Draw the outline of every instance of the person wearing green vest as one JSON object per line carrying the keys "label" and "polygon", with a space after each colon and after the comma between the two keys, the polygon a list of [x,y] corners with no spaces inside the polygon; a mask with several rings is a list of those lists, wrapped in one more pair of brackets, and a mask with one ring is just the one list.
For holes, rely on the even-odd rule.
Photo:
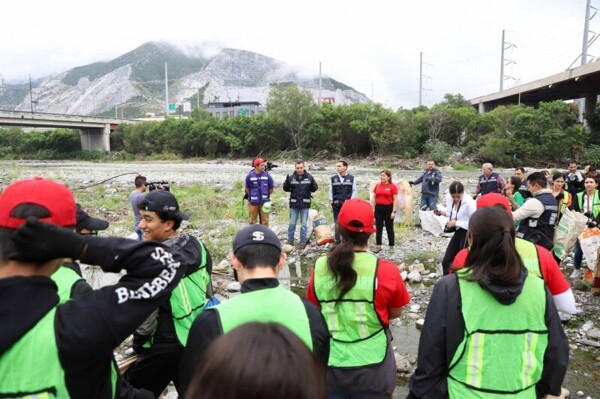
{"label": "person wearing green vest", "polygon": [[210,274],[212,270],[212,258],[203,243],[189,234],[178,231],[183,220],[188,220],[189,216],[181,211],[176,197],[168,190],[156,189],[148,193],[138,205],[141,217],[139,227],[142,232],[144,241],[156,241],[161,242],[178,253],[183,260],[182,266],[185,270],[185,274],[166,302],[161,304],[151,316],[139,327],[134,335],[133,346],[139,357],[132,367],[126,372],[125,377],[134,387],[152,391],[158,398],[172,380],[180,395],[184,394],[179,388],[178,367],[192,322],[203,311],[212,292],[212,288]]}
{"label": "person wearing green vest", "polygon": [[252,322],[272,322],[282,324],[298,336],[315,355],[324,367],[327,363],[329,352],[329,334],[323,317],[317,308],[307,300],[291,292],[278,282],[277,277],[286,260],[286,255],[281,249],[281,243],[276,234],[264,225],[254,224],[239,231],[233,241],[233,253],[231,257],[235,277],[241,284],[241,294],[234,297],[202,313],[194,322],[190,331],[180,366],[180,383],[186,389],[200,361],[209,346],[214,340],[241,325]]}
{"label": "person wearing green vest", "polygon": [[389,398],[396,385],[396,364],[391,342],[391,333],[389,329],[389,320],[400,316],[404,305],[411,300],[397,267],[394,263],[378,258],[367,251],[369,237],[377,230],[373,227],[374,211],[369,202],[361,199],[351,199],[344,202],[338,216],[338,229],[341,236],[341,245],[336,246],[329,254],[317,260],[307,290],[307,298],[319,307],[327,323],[330,335],[330,352],[327,375],[330,398]]}
{"label": "person wearing green vest", "polygon": [[409,399],[470,398],[480,399],[501,398],[542,398],[547,394],[559,396],[569,360],[569,346],[553,301],[542,280],[529,273],[515,247],[515,231],[512,218],[502,207],[491,206],[479,209],[470,217],[468,239],[470,248],[464,269],[443,278],[436,284],[430,300],[420,338],[417,365],[409,384]]}
{"label": "person wearing green vest", "polygon": [[[76,205],[71,191],[65,185],[38,177],[15,182],[6,188],[0,196],[0,319],[3,327],[0,336],[0,397],[95,398],[110,399],[124,397],[122,382],[114,365],[113,350],[133,332],[169,295],[182,276],[181,258],[164,245],[154,242],[145,243],[119,238],[108,238],[78,235],[73,231],[76,224]],[[123,270],[127,272],[117,283],[73,298],[60,305],[57,286],[50,277],[67,257],[86,263],[98,265],[106,272],[118,273]],[[138,391],[138,398],[152,398],[151,392]]]}

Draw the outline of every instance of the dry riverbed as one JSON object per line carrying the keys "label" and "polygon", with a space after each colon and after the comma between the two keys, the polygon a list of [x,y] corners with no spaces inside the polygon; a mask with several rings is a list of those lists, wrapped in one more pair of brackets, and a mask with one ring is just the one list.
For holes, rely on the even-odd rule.
{"label": "dry riverbed", "polygon": [[[2,162],[0,177],[2,188],[16,179],[37,176],[42,176],[63,182],[73,189],[76,198],[91,215],[108,219],[112,223],[106,234],[128,237],[132,232],[133,219],[127,198],[133,187],[133,179],[137,173],[147,176],[149,181],[169,181],[184,210],[193,216],[186,229],[203,240],[211,250],[215,267],[214,282],[219,296],[224,299],[237,294],[237,288],[230,273],[227,255],[235,232],[248,223],[240,214],[239,204],[242,196],[242,182],[249,169],[250,160],[236,161],[213,161],[201,163],[144,162],[132,163],[46,162],[37,161],[19,162]],[[415,366],[419,335],[417,325],[424,317],[433,285],[439,277],[435,274],[449,238],[435,237],[417,227],[396,225],[397,244],[394,249],[384,248],[380,256],[394,260],[406,274],[413,273],[406,283],[413,298],[400,319],[391,323],[399,371],[398,384],[394,397],[405,397],[408,378]],[[573,287],[581,313],[565,321],[564,325],[571,347],[571,360],[567,377],[563,385],[570,391],[572,397],[600,398],[600,298],[589,295],[589,284],[574,282]],[[305,291],[308,273],[316,258],[326,250],[312,244],[304,252],[294,248],[288,255],[288,261],[280,279],[300,295]],[[270,225],[283,240],[286,235],[288,218],[286,194],[280,189],[286,174],[293,172],[293,162],[275,162],[280,166],[272,172],[277,188],[273,196],[274,207]],[[309,164],[308,169],[316,178],[320,188],[314,201],[315,208],[331,219],[327,203],[327,187],[329,176],[333,173],[335,161]],[[369,181],[377,181],[380,169],[372,166],[366,161],[351,162],[349,171],[357,177],[360,197],[368,198]],[[454,179],[462,181],[468,191],[473,191],[479,171],[456,171],[449,168],[441,168],[444,178],[442,190]],[[406,170],[405,163],[403,170],[392,169],[394,180],[412,180],[420,174],[421,166],[415,166],[416,170]],[[563,267],[567,276],[571,274],[572,264],[570,258]],[[419,193],[415,191],[414,201],[416,210]],[[503,175],[508,176],[513,172],[507,169]]]}

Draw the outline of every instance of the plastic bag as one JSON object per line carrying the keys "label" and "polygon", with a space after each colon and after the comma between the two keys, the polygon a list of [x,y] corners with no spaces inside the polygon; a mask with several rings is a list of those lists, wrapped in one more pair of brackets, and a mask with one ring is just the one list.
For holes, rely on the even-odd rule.
{"label": "plastic bag", "polygon": [[419,210],[419,215],[421,222],[421,226],[423,230],[427,231],[436,236],[440,236],[443,232],[448,220],[446,216],[439,215],[435,215],[432,211]]}
{"label": "plastic bag", "polygon": [[561,217],[558,225],[555,230],[553,253],[560,259],[563,260],[573,249],[576,240],[586,227],[587,219],[583,214],[573,211],[566,208]]}
{"label": "plastic bag", "polygon": [[333,232],[330,224],[327,218],[321,214],[317,214],[314,218],[312,224],[315,238],[317,245],[324,245],[328,243],[333,243],[334,239]]}
{"label": "plastic bag", "polygon": [[586,228],[581,234],[578,239],[583,253],[587,261],[588,268],[595,272],[598,252],[600,248],[600,229],[595,227],[593,228]]}

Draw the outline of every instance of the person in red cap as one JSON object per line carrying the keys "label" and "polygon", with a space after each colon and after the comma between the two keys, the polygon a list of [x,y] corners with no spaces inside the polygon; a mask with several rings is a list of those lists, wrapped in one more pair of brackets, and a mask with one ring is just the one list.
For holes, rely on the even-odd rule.
{"label": "person in red cap", "polygon": [[266,171],[267,163],[266,159],[260,158],[256,158],[253,162],[253,168],[246,177],[245,184],[245,191],[248,196],[248,205],[250,220],[250,224],[255,224],[259,218],[261,224],[269,226],[269,214],[271,206],[270,196],[274,188],[274,182],[270,174]]}
{"label": "person in red cap", "polygon": [[391,334],[389,330],[389,320],[400,316],[403,306],[410,302],[410,298],[398,269],[394,263],[378,258],[367,251],[369,237],[377,230],[373,227],[374,213],[370,202],[360,199],[345,200],[338,216],[338,227],[341,237],[341,245],[337,245],[325,256],[318,259],[312,272],[307,291],[307,298],[319,307],[327,323],[330,334],[330,354],[328,364],[328,385],[330,397],[388,397],[393,393],[396,383],[396,365],[391,343]]}
{"label": "person in red cap", "polygon": [[[113,356],[113,349],[129,336],[169,295],[181,278],[184,270],[179,267],[181,259],[162,243],[77,235],[74,230],[76,223],[76,205],[72,194],[66,186],[44,178],[35,178],[16,182],[7,187],[0,196],[0,318],[3,326],[0,333],[0,397],[26,397],[35,395],[62,398],[119,398],[123,397],[152,398],[152,393],[142,390],[130,391],[131,387],[120,377]],[[56,285],[50,278],[66,257],[101,266],[104,271],[117,273],[124,269],[126,273],[117,284],[89,292],[60,304]]]}
{"label": "person in red cap", "polygon": [[[515,246],[522,259],[524,264],[533,275],[543,278],[549,290],[552,295],[557,309],[562,312],[569,314],[574,314],[578,312],[573,293],[569,284],[559,267],[553,255],[548,250],[541,246],[533,244],[523,239],[515,237]],[[500,194],[495,193],[491,193],[477,198],[477,209],[494,206],[500,206],[511,215],[511,208],[507,198]],[[466,247],[455,256],[453,263],[454,269],[459,269],[465,266],[468,250]]]}

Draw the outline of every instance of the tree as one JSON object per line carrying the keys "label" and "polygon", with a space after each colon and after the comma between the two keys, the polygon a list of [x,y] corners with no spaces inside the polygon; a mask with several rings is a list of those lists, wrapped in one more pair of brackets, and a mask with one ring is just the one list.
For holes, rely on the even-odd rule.
{"label": "tree", "polygon": [[305,130],[307,125],[311,119],[317,108],[313,101],[312,95],[307,91],[301,89],[295,84],[276,85],[270,90],[269,97],[267,104],[267,110],[270,117],[282,125],[289,135],[296,150],[300,156],[302,149],[306,145],[305,135]]}

